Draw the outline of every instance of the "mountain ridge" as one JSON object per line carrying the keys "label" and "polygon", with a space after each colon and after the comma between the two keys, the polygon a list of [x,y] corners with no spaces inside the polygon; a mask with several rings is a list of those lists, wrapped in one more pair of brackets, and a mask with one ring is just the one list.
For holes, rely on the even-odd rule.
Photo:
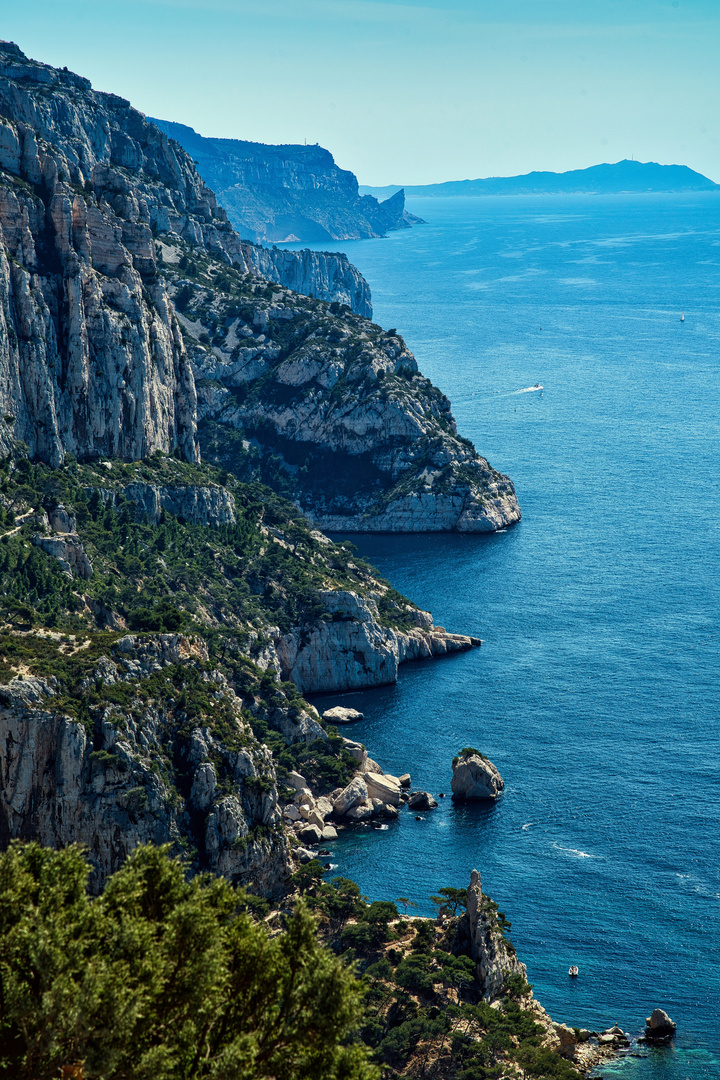
{"label": "mountain ridge", "polygon": [[[493,177],[444,182],[430,185],[403,185],[405,195],[411,197],[439,197],[540,194],[621,194],[633,192],[662,192],[720,190],[720,186],[708,178],[684,165],[668,165],[624,159],[616,163],[604,163],[586,168],[562,172],[536,171],[509,177]],[[359,185],[363,193],[386,197],[397,190],[401,185],[372,186]]]}

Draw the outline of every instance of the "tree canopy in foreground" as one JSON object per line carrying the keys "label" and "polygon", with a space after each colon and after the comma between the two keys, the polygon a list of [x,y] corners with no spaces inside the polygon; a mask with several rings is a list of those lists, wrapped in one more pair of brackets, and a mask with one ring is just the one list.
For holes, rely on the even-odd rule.
{"label": "tree canopy in foreground", "polygon": [[246,896],[223,880],[202,875],[187,881],[182,866],[163,849],[142,846],[109,881],[102,896],[92,899],[85,891],[89,865],[78,847],[57,852],[34,844],[14,843],[0,858],[0,1071],[14,1078],[51,1079],[70,1066],[82,1063],[84,1080],[181,1080],[206,1077],[215,1080],[317,1080],[374,1080],[378,1072],[368,1064],[364,1046],[351,1040],[362,1013],[363,988],[350,969],[317,939],[314,920],[301,902],[287,919],[284,931],[274,936],[250,917]]}

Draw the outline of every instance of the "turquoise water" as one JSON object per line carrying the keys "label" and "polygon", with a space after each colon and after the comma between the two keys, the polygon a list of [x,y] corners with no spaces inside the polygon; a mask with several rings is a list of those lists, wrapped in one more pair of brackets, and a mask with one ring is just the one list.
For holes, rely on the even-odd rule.
{"label": "turquoise water", "polygon": [[[697,1080],[720,1075],[720,911],[718,717],[720,576],[719,571],[720,199],[715,195],[414,200],[409,207],[430,222],[421,228],[342,246],[372,284],[376,321],[401,331],[424,372],[450,396],[461,432],[516,483],[524,521],[504,533],[482,538],[451,535],[352,537],[391,581],[450,629],[483,637],[482,649],[445,660],[405,666],[397,686],[322,699],[325,706],[345,702],[363,710],[366,718],[351,731],[390,772],[411,771],[416,786],[449,793],[452,755],[467,744],[478,747],[498,765],[507,787],[497,806],[458,807],[447,798],[420,822],[409,812],[385,831],[363,829],[335,844],[332,861],[374,898],[410,897],[429,914],[428,896],[444,885],[463,886],[474,866],[513,925],[512,935],[537,996],[557,1020],[595,1028],[617,1022],[636,1035],[653,1006],[663,1006],[679,1024],[675,1046],[603,1068],[603,1074],[629,1080]],[[579,964],[580,978],[568,980],[569,963]],[[544,393],[516,393],[539,382]]]}

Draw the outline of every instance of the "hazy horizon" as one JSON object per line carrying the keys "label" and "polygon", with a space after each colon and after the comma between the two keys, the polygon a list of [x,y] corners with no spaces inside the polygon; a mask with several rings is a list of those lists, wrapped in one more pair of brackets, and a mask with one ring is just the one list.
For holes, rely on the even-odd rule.
{"label": "hazy horizon", "polygon": [[541,171],[563,172],[627,158],[688,166],[716,181],[720,180],[720,128],[716,108],[720,78],[720,7],[710,0],[592,0],[580,8],[570,0],[509,0],[501,11],[487,0],[312,0],[299,5],[288,0],[123,0],[96,5],[88,0],[37,0],[30,11],[1,0],[2,34],[35,59],[74,70],[90,79],[95,88],[122,94],[144,113],[190,125],[202,135],[272,143],[318,143],[331,151],[338,165],[353,171],[363,185],[422,184]]}

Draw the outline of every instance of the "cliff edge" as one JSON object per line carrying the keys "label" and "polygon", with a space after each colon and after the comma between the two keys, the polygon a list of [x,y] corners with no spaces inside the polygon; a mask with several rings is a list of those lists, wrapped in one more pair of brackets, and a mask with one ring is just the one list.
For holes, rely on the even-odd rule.
{"label": "cliff edge", "polygon": [[193,158],[203,179],[215,192],[239,234],[258,242],[321,242],[382,236],[388,231],[406,228],[422,220],[407,213],[402,190],[381,202],[370,195],[360,195],[356,175],[338,167],[329,151],[317,145],[272,145],[232,139],[203,137],[186,125],[153,118],[153,122],[167,135],[178,142]]}

